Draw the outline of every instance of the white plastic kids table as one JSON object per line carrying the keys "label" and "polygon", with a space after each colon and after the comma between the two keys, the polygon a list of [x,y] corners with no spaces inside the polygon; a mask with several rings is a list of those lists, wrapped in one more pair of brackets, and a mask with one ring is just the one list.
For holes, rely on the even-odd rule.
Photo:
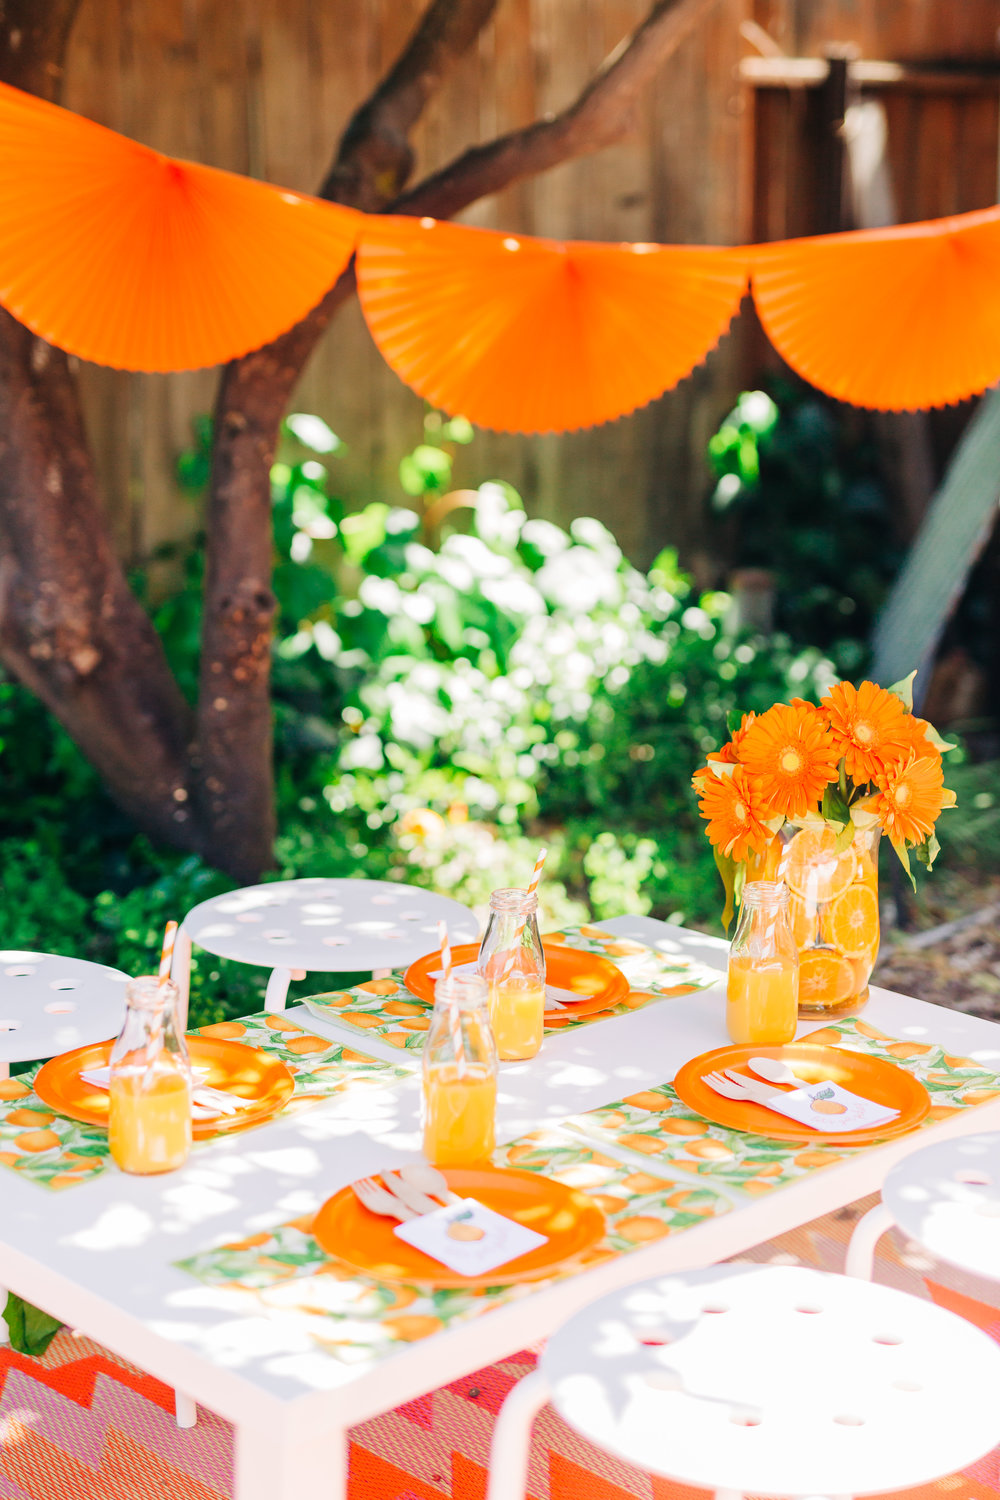
{"label": "white plastic kids table", "polygon": [[[142,1180],[111,1171],[64,1191],[51,1192],[11,1170],[0,1168],[0,1282],[237,1425],[236,1500],[300,1500],[312,1494],[339,1500],[347,1493],[347,1429],[549,1335],[580,1307],[633,1282],[723,1260],[877,1190],[896,1161],[934,1141],[1000,1127],[999,1099],[850,1155],[775,1192],[755,1197],[734,1189],[731,1210],[533,1291],[410,1344],[344,1361],[318,1345],[302,1312],[247,1297],[244,1306],[178,1267],[177,1261],[314,1211],[328,1196],[359,1176],[416,1158],[419,1151],[419,1059],[410,1075],[387,1089],[364,1112],[335,1098],[201,1147],[180,1172]],[[720,985],[548,1037],[537,1058],[502,1069],[497,1132],[501,1140],[670,1079],[685,1060],[724,1043],[724,944],[653,920],[631,917],[601,924],[618,934],[707,962],[720,970]],[[884,1031],[909,1041],[929,1041],[1000,1071],[1000,1025],[875,988],[865,1017]],[[398,1063],[409,1055],[366,1036],[364,1050]],[[327,1030],[304,1010],[291,1010],[308,1031]]]}

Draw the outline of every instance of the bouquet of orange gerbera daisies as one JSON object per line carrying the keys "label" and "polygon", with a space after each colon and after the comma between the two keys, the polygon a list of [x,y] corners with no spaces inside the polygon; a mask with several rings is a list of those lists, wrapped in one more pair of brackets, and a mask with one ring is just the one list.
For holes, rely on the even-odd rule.
{"label": "bouquet of orange gerbera daisies", "polygon": [[749,867],[758,869],[782,831],[813,829],[814,859],[836,860],[845,854],[860,832],[877,828],[886,834],[911,879],[909,850],[930,868],[939,848],[933,829],[943,808],[954,805],[955,795],[943,786],[942,751],[951,749],[928,722],[912,714],[912,676],[887,690],[872,682],[836,684],[817,705],[798,699],[775,705],[762,715],[745,714],[729,740],[692,778],[727,891],[726,921],[731,916],[733,897]]}

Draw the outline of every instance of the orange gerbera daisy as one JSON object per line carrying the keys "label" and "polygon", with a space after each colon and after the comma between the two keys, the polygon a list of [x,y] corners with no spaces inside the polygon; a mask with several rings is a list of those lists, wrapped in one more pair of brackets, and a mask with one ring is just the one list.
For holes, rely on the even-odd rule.
{"label": "orange gerbera daisy", "polygon": [[827,785],[836,779],[838,772],[838,756],[824,718],[816,707],[797,698],[792,705],[777,704],[755,720],[743,736],[740,756],[762,800],[765,816],[799,817],[817,806]]}
{"label": "orange gerbera daisy", "polygon": [[919,759],[927,758],[940,760],[940,753],[929,737],[928,732],[931,727],[928,721],[915,717],[912,713],[904,712],[900,733],[901,745],[895,754],[887,753],[882,773],[875,778],[879,786],[883,786],[887,775],[912,753]]}
{"label": "orange gerbera daisy", "polygon": [[760,801],[743,766],[737,764],[732,773],[714,772],[709,765],[698,774],[697,787],[700,794],[699,809],[708,823],[707,834],[710,842],[724,854],[739,862],[745,860],[749,849],[762,854],[772,836],[762,820]]}
{"label": "orange gerbera daisy", "polygon": [[838,683],[820,702],[828,712],[837,759],[844,758],[846,773],[857,786],[874,781],[885,772],[886,765],[895,762],[910,748],[904,723],[906,715],[902,701],[894,694],[867,680],[857,689],[847,681]]}
{"label": "orange gerbera daisy", "polygon": [[886,773],[884,788],[875,805],[883,829],[894,843],[920,843],[933,832],[935,823],[943,807],[955,805],[955,793],[943,787],[943,768],[939,755],[918,757],[911,751],[907,757]]}
{"label": "orange gerbera daisy", "polygon": [[747,729],[757,716],[752,712],[742,716],[741,724],[730,739],[718,751],[710,752],[707,756],[708,765],[695,772],[692,777],[692,783],[699,793],[705,776],[711,774],[711,762],[733,764],[740,761],[739,747]]}

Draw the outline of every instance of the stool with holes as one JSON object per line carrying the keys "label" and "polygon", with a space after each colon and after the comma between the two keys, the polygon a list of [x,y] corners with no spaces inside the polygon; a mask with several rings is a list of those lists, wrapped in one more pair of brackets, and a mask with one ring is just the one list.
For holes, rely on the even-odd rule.
{"label": "stool with holes", "polygon": [[[122,1023],[128,976],[114,969],[79,959],[34,951],[0,950],[0,1080],[9,1078],[10,1064],[46,1058],[117,1035]],[[6,1342],[7,1330],[1,1314],[6,1294],[0,1288],[0,1343]]]}
{"label": "stool with holes", "polygon": [[743,1496],[826,1497],[835,1500],[922,1485],[960,1470],[988,1453],[1000,1439],[1000,1348],[982,1331],[945,1309],[892,1288],[804,1268],[733,1263],[644,1282],[616,1292],[581,1310],[548,1341],[537,1370],[517,1384],[500,1410],[491,1448],[488,1500],[519,1500],[539,1490],[527,1474],[531,1419],[548,1400],[572,1428],[603,1449],[658,1476],[713,1491],[717,1500],[742,1500]]}
{"label": "stool with holes", "polygon": [[420,888],[387,881],[313,878],[269,883],[225,893],[199,904],[186,915],[177,935],[171,974],[178,987],[178,1014],[187,1017],[192,942],[221,957],[271,968],[264,1008],[274,1013],[283,1010],[290,980],[312,970],[328,972],[372,971],[379,977],[398,967],[405,967],[438,946],[438,920],[446,920],[453,945],[477,940],[480,925],[473,912],[459,903]]}
{"label": "stool with holes", "polygon": [[126,975],[104,965],[53,954],[14,950],[0,951],[0,1078],[8,1077],[10,1063],[46,1058],[117,1035],[124,1015]]}
{"label": "stool with holes", "polygon": [[1000,1280],[1000,1131],[961,1137],[929,1146],[906,1157],[889,1172],[882,1190],[882,1201],[861,1218],[852,1233],[845,1262],[845,1274],[871,1280],[877,1240],[894,1225],[933,1255],[961,1269],[995,1281]]}

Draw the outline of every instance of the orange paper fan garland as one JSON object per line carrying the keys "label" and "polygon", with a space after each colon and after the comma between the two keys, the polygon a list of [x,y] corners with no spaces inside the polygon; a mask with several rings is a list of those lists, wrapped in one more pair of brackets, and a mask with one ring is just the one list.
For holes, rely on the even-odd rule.
{"label": "orange paper fan garland", "polygon": [[712,248],[558,242],[515,236],[430,220],[384,218],[363,224],[357,258],[358,287],[365,318],[382,356],[402,379],[432,404],[489,429],[527,433],[570,430],[603,423],[642,406],[689,374],[722,336],[738,308],[748,280],[746,252]]}
{"label": "orange paper fan garland", "polygon": [[38,335],[78,356],[120,368],[157,372],[216,365],[264,344],[299,321],[333,283],[352,255],[361,215],[243,177],[166,157],[77,115],[5,85],[0,85],[0,302]]}
{"label": "orange paper fan garland", "polygon": [[888,410],[916,409],[953,403],[980,392],[1000,379],[1000,207],[940,220],[868,231],[788,241],[751,249],[753,296],[763,327],[776,349],[796,372],[828,394],[859,406]]}

